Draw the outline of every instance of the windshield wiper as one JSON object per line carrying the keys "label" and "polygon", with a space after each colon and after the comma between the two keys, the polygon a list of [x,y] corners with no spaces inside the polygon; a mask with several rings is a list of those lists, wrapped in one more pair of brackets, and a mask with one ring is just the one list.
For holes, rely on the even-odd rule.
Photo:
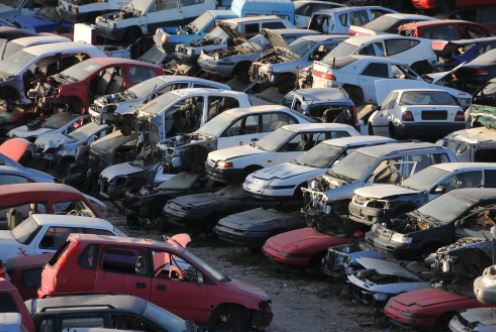
{"label": "windshield wiper", "polygon": [[336,178],[343,180],[347,182],[351,182],[355,180],[354,179],[350,177],[348,177],[344,175],[333,172],[335,171],[330,170],[329,169],[328,174]]}

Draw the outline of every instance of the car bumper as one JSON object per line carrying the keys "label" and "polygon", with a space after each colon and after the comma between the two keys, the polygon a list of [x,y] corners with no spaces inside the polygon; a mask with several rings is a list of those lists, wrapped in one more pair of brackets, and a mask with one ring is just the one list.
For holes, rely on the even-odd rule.
{"label": "car bumper", "polygon": [[377,208],[372,208],[358,205],[352,202],[349,205],[349,218],[354,221],[368,225],[371,225],[377,222],[379,222],[387,218],[388,216],[385,210]]}
{"label": "car bumper", "polygon": [[125,29],[112,27],[108,27],[99,25],[95,25],[95,30],[97,34],[98,35],[106,39],[115,40],[123,40],[125,36]]}
{"label": "car bumper", "polygon": [[423,316],[416,316],[412,315],[410,311],[404,310],[409,308],[403,308],[400,304],[395,302],[393,297],[384,308],[384,312],[386,316],[393,324],[398,325],[402,327],[406,327],[422,329],[431,329],[435,326],[437,319],[436,317],[432,317],[427,315]]}
{"label": "car bumper", "polygon": [[301,267],[305,267],[309,265],[312,255],[304,253],[295,253],[289,254],[285,252],[266,243],[262,249],[263,254],[268,258],[268,260],[274,263],[288,266]]}
{"label": "car bumper", "polygon": [[466,128],[466,124],[463,120],[459,122],[428,122],[406,123],[399,124],[394,125],[394,129],[398,136],[403,137],[437,137],[441,138],[454,131],[460,130]]}
{"label": "car bumper", "polygon": [[217,168],[213,166],[206,162],[205,167],[207,175],[212,179],[216,181],[227,183],[241,183],[244,179],[245,171],[242,169],[231,168],[227,169],[223,169]]}
{"label": "car bumper", "polygon": [[233,69],[235,65],[233,64],[220,64],[215,62],[211,62],[203,61],[199,60],[198,63],[201,68],[203,71],[214,75],[218,75],[222,77],[232,77],[233,75]]}
{"label": "car bumper", "polygon": [[264,180],[255,179],[251,179],[248,183],[246,180],[243,183],[243,189],[248,192],[252,196],[260,199],[283,198],[294,198],[295,191],[296,185],[278,186],[281,187],[285,187],[282,189],[270,189],[269,182]]}
{"label": "car bumper", "polygon": [[242,245],[253,248],[261,248],[269,236],[269,232],[248,232],[244,230],[240,230],[232,228],[227,227],[222,225],[218,225],[214,227],[214,231],[220,239],[226,242]]}

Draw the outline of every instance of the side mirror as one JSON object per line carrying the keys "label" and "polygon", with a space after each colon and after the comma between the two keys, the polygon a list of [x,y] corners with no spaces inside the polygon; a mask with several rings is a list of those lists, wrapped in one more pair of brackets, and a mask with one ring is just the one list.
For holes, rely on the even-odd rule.
{"label": "side mirror", "polygon": [[445,187],[444,187],[440,185],[438,187],[437,185],[434,189],[434,193],[439,194],[444,194],[445,192]]}

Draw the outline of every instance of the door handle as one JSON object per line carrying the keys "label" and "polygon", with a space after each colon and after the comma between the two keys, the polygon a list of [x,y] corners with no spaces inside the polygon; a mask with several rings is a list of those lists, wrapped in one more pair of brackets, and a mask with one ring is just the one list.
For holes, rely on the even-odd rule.
{"label": "door handle", "polygon": [[136,282],[136,288],[141,289],[147,288],[146,287],[145,283],[138,282],[137,284]]}
{"label": "door handle", "polygon": [[166,285],[157,285],[156,288],[156,290],[161,291],[165,291],[167,289]]}

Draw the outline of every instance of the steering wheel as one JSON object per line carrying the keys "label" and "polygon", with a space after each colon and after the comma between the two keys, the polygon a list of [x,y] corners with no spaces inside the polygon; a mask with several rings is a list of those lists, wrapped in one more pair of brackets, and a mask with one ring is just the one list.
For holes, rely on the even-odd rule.
{"label": "steering wheel", "polygon": [[184,272],[179,266],[175,265],[171,265],[169,271],[169,279],[174,280],[179,280],[177,281],[184,280]]}
{"label": "steering wheel", "polygon": [[83,215],[80,213],[82,212],[76,209],[73,209],[71,210],[66,214],[69,215],[75,216],[79,216]]}

